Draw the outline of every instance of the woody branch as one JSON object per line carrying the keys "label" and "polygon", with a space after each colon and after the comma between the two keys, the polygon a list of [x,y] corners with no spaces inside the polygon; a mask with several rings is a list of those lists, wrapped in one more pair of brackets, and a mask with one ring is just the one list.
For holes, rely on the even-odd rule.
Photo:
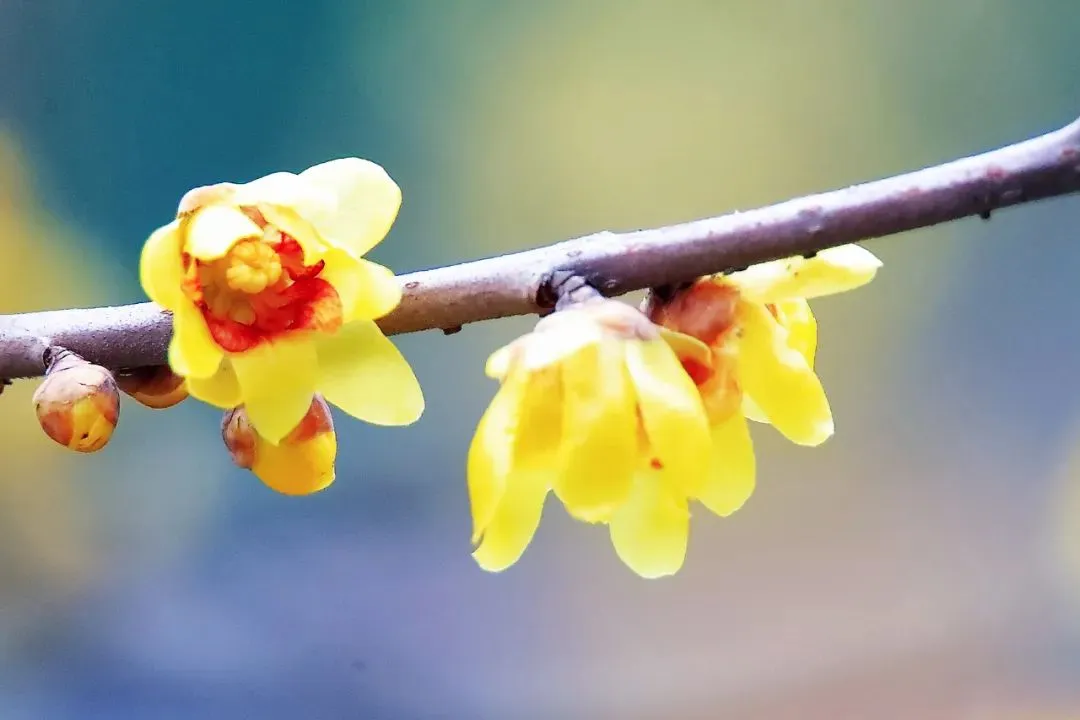
{"label": "woody branch", "polygon": [[[999,149],[909,173],[759,208],[660,228],[621,232],[602,232],[530,250],[399,276],[404,296],[399,308],[378,322],[388,335],[434,329],[452,333],[466,324],[490,319],[551,311],[557,300],[552,281],[571,275],[580,276],[606,296],[686,282],[697,277],[791,256],[811,254],[826,248],[974,216],[986,218],[999,209],[1080,191],[1080,118],[1059,130]],[[51,345],[63,346],[94,362],[115,369],[164,364],[172,317],[152,302],[116,307],[59,310],[0,316],[0,379],[40,376],[44,371],[43,352]]]}

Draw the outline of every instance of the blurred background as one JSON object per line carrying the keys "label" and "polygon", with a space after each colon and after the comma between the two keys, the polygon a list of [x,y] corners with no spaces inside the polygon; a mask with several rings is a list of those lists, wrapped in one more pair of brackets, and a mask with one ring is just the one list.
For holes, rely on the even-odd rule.
{"label": "blurred background", "polygon": [[[427,391],[428,411],[411,429],[377,429],[339,416],[338,482],[324,493],[301,499],[278,496],[232,465],[219,441],[217,412],[192,400],[164,413],[127,403],[108,449],[87,458],[65,452],[39,432],[29,400],[34,383],[20,382],[0,399],[0,718],[30,718],[800,718],[1080,718],[1080,326],[1075,319],[1080,199],[1070,197],[867,244],[886,264],[867,289],[815,303],[822,335],[818,366],[834,407],[838,434],[819,450],[800,449],[758,425],[759,491],[729,520],[696,513],[686,567],[673,579],[645,582],[620,565],[603,530],[574,523],[553,503],[523,560],[502,575],[487,575],[471,561],[463,461],[474,425],[496,388],[481,372],[486,354],[532,325],[523,318],[397,339]],[[806,3],[796,0],[364,1],[132,3],[126,0],[0,0],[0,312],[141,301],[137,257],[147,234],[170,219],[186,189],[356,155],[382,163],[405,191],[400,220],[372,257],[402,273],[601,231],[681,222],[860,182],[989,149],[1060,127],[1080,113],[1080,7],[1075,0],[931,0]]]}

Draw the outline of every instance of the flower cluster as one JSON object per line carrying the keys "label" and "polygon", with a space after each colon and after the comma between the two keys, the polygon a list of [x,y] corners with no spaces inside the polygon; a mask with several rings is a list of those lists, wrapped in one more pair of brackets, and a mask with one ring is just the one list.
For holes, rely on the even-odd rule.
{"label": "flower cluster", "polygon": [[553,492],[572,517],[607,526],[616,554],[635,572],[647,578],[673,574],[682,566],[687,548],[691,504],[696,501],[720,517],[738,510],[752,493],[755,481],[755,459],[747,419],[770,423],[795,443],[814,446],[833,434],[832,411],[813,367],[818,329],[806,299],[853,289],[872,280],[881,262],[865,249],[852,245],[821,252],[815,256],[765,263],[734,274],[705,277],[667,296],[651,295],[641,312],[619,302],[595,297],[541,319],[534,331],[494,353],[486,371],[502,385],[480,421],[469,454],[467,476],[473,516],[474,558],[483,568],[498,572],[517,561],[535,534],[549,490]]}
{"label": "flower cluster", "polygon": [[[814,370],[818,326],[807,300],[856,288],[871,281],[882,263],[864,248],[850,245],[707,277],[668,292],[652,292],[640,309],[603,297],[587,286],[563,294],[558,307],[529,333],[491,354],[485,371],[501,385],[480,421],[468,453],[466,472],[477,564],[492,572],[514,565],[532,540],[551,492],[575,520],[606,526],[616,553],[636,574],[652,578],[674,574],[685,562],[691,511],[697,504],[722,517],[742,508],[755,487],[755,457],[748,420],[770,424],[797,445],[817,446],[835,432],[829,401]],[[167,366],[113,373],[61,348],[50,349],[48,373],[33,399],[43,428],[58,444],[89,453],[106,445],[118,421],[120,391],[151,408],[171,407],[189,395],[224,410],[222,440],[234,462],[280,494],[303,495],[321,491],[334,482],[337,441],[330,406],[372,424],[402,426],[420,418],[424,397],[410,366],[375,323],[401,303],[402,290],[391,271],[362,257],[388,234],[401,206],[401,190],[380,166],[355,157],[322,163],[297,174],[280,172],[243,184],[224,183],[193,189],[182,198],[175,219],[151,234],[142,251],[139,274],[146,293],[174,317]]]}

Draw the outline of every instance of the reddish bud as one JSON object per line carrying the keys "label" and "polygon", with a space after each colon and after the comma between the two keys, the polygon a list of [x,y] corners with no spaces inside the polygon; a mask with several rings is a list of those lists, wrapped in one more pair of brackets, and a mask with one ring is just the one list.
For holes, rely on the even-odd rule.
{"label": "reddish bud", "polygon": [[117,373],[115,377],[117,384],[121,390],[144,406],[154,409],[162,409],[172,407],[188,397],[188,392],[183,378],[177,375],[167,366],[152,366]]}
{"label": "reddish bud", "polygon": [[48,365],[45,378],[32,397],[39,423],[47,435],[58,443],[75,451],[88,453],[98,451],[108,443],[117,424],[120,410],[118,389],[112,374],[105,368],[88,362],[76,354],[60,348],[50,348],[46,358]]}

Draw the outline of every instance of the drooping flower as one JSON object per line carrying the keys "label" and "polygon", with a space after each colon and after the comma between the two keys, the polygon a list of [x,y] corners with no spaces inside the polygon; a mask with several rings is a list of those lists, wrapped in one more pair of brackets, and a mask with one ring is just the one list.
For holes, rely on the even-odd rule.
{"label": "drooping flower", "polygon": [[336,436],[329,407],[319,395],[315,395],[307,413],[297,427],[275,445],[264,439],[252,426],[244,408],[239,407],[227,412],[222,419],[222,438],[235,464],[240,467],[251,470],[262,482],[275,491],[289,495],[303,495],[315,493],[328,487],[335,480]]}
{"label": "drooping flower", "polygon": [[[714,424],[742,416],[769,423],[795,444],[817,446],[834,434],[834,424],[828,400],[814,369],[818,329],[807,299],[853,290],[871,281],[882,263],[872,253],[855,244],[820,251],[811,258],[798,257],[759,264],[738,272],[702,278],[667,299],[653,293],[645,311],[654,322],[701,340],[713,350],[714,363],[710,371],[694,375]],[[741,437],[742,448],[736,449],[733,436],[727,455],[752,455],[749,436]]]}
{"label": "drooping flower", "polygon": [[223,183],[191,190],[181,199],[176,219],[153,233],[144,246],[140,266],[141,283],[151,299],[173,313],[174,333],[169,349],[169,365],[184,378],[190,395],[227,410],[243,404],[251,422],[265,439],[275,444],[294,429],[307,412],[316,391],[350,415],[378,425],[405,425],[417,420],[423,409],[423,396],[410,366],[373,322],[399,304],[402,291],[390,270],[360,257],[384,238],[397,216],[401,198],[400,189],[380,166],[355,157],[319,164],[297,175],[280,171],[245,184]]}
{"label": "drooping flower", "polygon": [[475,559],[485,570],[500,571],[518,560],[538,528],[547,493],[552,489],[571,515],[587,522],[607,523],[616,552],[631,569],[645,577],[669,576],[681,567],[687,547],[690,499],[708,502],[725,494],[723,473],[716,473],[707,417],[698,390],[679,360],[708,372],[712,362],[709,349],[692,338],[659,329],[631,306],[609,300],[596,300],[564,309],[541,320],[533,331],[495,352],[488,361],[487,374],[501,381],[501,386],[478,426],[469,454],[467,474],[474,529]]}
{"label": "drooping flower", "polygon": [[40,425],[47,435],[56,442],[78,452],[91,453],[102,449],[109,441],[118,422],[120,409],[119,393],[113,375],[105,368],[87,361],[75,353],[61,349],[49,349],[45,378],[35,391],[32,398]]}

